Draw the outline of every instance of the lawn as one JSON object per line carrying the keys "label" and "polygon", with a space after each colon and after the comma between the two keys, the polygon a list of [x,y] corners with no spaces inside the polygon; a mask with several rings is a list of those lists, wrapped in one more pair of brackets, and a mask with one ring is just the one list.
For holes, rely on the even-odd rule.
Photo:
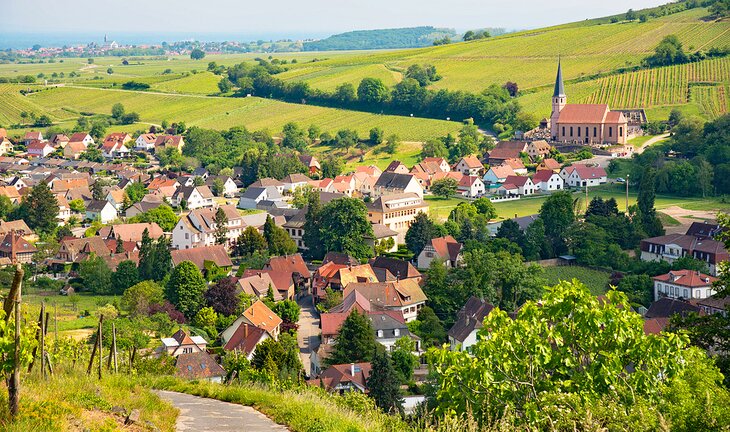
{"label": "lawn", "polygon": [[599,295],[603,294],[607,291],[610,278],[610,274],[606,271],[596,270],[580,266],[552,266],[544,268],[544,275],[549,285],[551,286],[556,284],[562,280],[569,281],[573,279],[577,279],[586,285],[590,290],[593,295]]}
{"label": "lawn", "polygon": [[[659,209],[676,206],[691,210],[707,210],[730,211],[730,202],[723,202],[722,198],[709,197],[705,198],[697,197],[684,197],[661,195],[656,195],[655,208]],[[494,205],[498,214],[498,219],[506,219],[530,215],[538,213],[543,202],[547,199],[549,195],[538,195],[517,200],[495,203]],[[625,209],[625,195],[623,191],[624,185],[606,185],[599,187],[589,188],[588,201],[594,197],[598,196],[605,199],[615,198],[621,211]],[[463,200],[456,198],[440,201],[440,199],[427,196],[426,201],[436,208],[431,210],[431,214],[438,220],[445,220],[449,213],[457,204]],[[584,191],[575,190],[572,195],[579,200],[579,204],[583,210],[586,203]],[[637,193],[634,189],[629,191],[629,205],[635,204],[637,197]]]}
{"label": "lawn", "polygon": [[427,195],[423,198],[429,205],[429,210],[430,216],[436,220],[443,221],[447,219],[452,209],[456,207],[459,203],[468,202],[468,200],[456,197],[448,198],[439,197],[432,195]]}
{"label": "lawn", "polygon": [[56,332],[56,319],[59,333],[68,335],[83,336],[91,332],[81,330],[94,329],[98,322],[98,318],[94,313],[98,308],[107,304],[118,304],[119,297],[112,296],[94,295],[86,293],[81,293],[70,296],[61,296],[54,292],[38,292],[23,295],[24,304],[28,305],[30,314],[36,318],[42,301],[46,303],[46,311],[52,315],[49,324],[49,332]]}
{"label": "lawn", "polygon": [[[314,154],[318,155],[322,158],[332,155],[342,158],[345,162],[345,171],[353,171],[357,166],[366,165],[374,165],[383,170],[393,161],[397,160],[403,163],[407,166],[412,166],[420,161],[420,155],[422,148],[422,143],[417,141],[404,141],[399,144],[395,153],[391,154],[385,151],[385,143],[375,146],[364,148],[338,149],[325,145],[318,145],[310,147],[310,151]],[[368,135],[359,134],[361,139],[366,139]],[[384,130],[387,137],[391,132]]]}

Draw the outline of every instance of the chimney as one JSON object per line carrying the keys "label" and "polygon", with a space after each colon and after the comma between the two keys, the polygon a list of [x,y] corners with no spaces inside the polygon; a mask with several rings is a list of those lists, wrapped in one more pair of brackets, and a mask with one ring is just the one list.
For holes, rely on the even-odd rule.
{"label": "chimney", "polygon": [[350,365],[350,372],[351,376],[353,376],[354,378],[355,372],[355,365],[356,364],[352,363]]}
{"label": "chimney", "polygon": [[247,338],[248,336],[249,331],[249,327],[248,323],[244,323],[244,338]]}

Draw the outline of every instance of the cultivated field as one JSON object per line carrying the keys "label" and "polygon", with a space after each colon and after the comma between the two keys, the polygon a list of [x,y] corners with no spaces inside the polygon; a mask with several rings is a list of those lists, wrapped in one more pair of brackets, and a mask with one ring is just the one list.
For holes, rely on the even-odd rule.
{"label": "cultivated field", "polygon": [[[356,129],[361,136],[366,137],[371,127],[380,126],[387,135],[395,133],[404,140],[419,141],[457,131],[461,125],[457,122],[373,114],[363,112],[287,103],[261,98],[234,98],[208,97],[200,95],[186,95],[66,86],[46,89],[25,97],[15,93],[12,97],[13,105],[6,114],[4,105],[0,107],[0,114],[5,122],[20,122],[20,111],[29,109],[37,113],[48,113],[56,120],[68,120],[77,118],[81,112],[110,113],[113,103],[121,102],[128,111],[139,112],[142,123],[159,124],[164,120],[173,121],[184,121],[189,125],[220,129],[227,129],[234,126],[244,126],[251,130],[268,129],[277,133],[286,122],[296,122],[306,127],[314,123],[324,131],[335,132],[340,129],[349,128]],[[5,86],[6,91],[18,86]]]}

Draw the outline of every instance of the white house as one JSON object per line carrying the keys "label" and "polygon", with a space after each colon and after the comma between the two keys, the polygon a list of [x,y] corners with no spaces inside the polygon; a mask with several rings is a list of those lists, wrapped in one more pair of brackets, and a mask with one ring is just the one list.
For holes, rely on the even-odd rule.
{"label": "white house", "polygon": [[78,132],[71,135],[69,139],[69,143],[79,142],[83,143],[85,147],[87,147],[94,144],[94,140],[92,136],[85,132]]}
{"label": "white house", "polygon": [[485,194],[485,184],[479,176],[471,175],[463,175],[456,189],[464,196],[470,198],[476,198]]}
{"label": "white house", "polygon": [[103,224],[109,223],[117,219],[118,215],[116,208],[108,201],[104,200],[92,200],[86,207],[86,219],[93,220],[99,220]]}
{"label": "white house", "polygon": [[477,333],[482,328],[484,320],[495,307],[483,299],[472,296],[460,310],[457,314],[457,320],[453,326],[448,330],[448,336],[451,350],[455,351],[459,350],[466,351],[477,342]]}
{"label": "white house", "polygon": [[54,152],[55,148],[51,146],[48,141],[41,141],[35,140],[27,145],[27,152],[29,156],[40,157],[45,157]]}
{"label": "white house", "polygon": [[291,174],[282,179],[283,186],[283,190],[292,192],[296,189],[303,186],[308,184],[311,179],[303,174],[295,173],[296,174]]}
{"label": "white house", "polygon": [[506,164],[502,164],[490,167],[483,177],[483,182],[494,183],[504,183],[507,177],[516,174],[510,165]]}
{"label": "white house", "polygon": [[206,351],[207,342],[202,336],[192,336],[180,329],[171,337],[161,339],[162,345],[158,350],[158,353],[162,354],[163,353],[175,357],[184,354],[189,354]]}
{"label": "white house", "polygon": [[483,164],[479,160],[479,159],[473,156],[468,156],[463,158],[455,165],[455,171],[461,172],[465,175],[479,175],[484,168]]}
{"label": "white house", "polygon": [[241,194],[238,205],[238,208],[245,209],[256,209],[258,204],[263,201],[282,202],[283,198],[275,186],[263,187],[254,187],[250,186],[247,190]]}
{"label": "white house", "polygon": [[440,259],[444,261],[444,265],[450,268],[458,266],[461,259],[462,244],[456,241],[451,235],[443,237],[430,239],[418,257],[418,268],[422,269],[426,269],[430,267],[431,263],[434,259]]}
{"label": "white house", "polygon": [[413,193],[423,198],[423,188],[417,178],[411,174],[405,174],[386,171],[382,173],[376,182],[373,189],[373,197],[396,194]]}
{"label": "white house", "polygon": [[448,162],[445,158],[439,157],[427,157],[422,160],[422,162],[427,163],[433,163],[437,165],[442,172],[450,172],[451,168]]}
{"label": "white house", "polygon": [[605,170],[600,167],[592,167],[577,164],[566,167],[561,170],[560,175],[568,186],[573,187],[597,186],[607,182],[607,175]]}
{"label": "white house", "polygon": [[535,186],[537,190],[544,192],[559,190],[564,189],[564,181],[562,177],[558,174],[550,170],[540,170],[535,173],[532,178],[532,182]]}
{"label": "white house", "polygon": [[508,176],[505,180],[503,185],[514,185],[517,189],[517,194],[522,196],[531,195],[535,193],[536,188],[532,181],[529,177],[523,176],[516,176]]}
{"label": "white house", "polygon": [[[199,208],[191,211],[180,219],[172,231],[172,247],[175,249],[188,249],[196,247],[214,245],[216,241],[215,236],[217,225],[215,221],[215,217],[218,209],[212,208]],[[234,206],[230,205],[225,205],[220,207],[226,216],[226,234],[227,242],[226,246],[231,246],[244,230],[246,226],[243,219]]]}
{"label": "white house", "polygon": [[215,203],[213,195],[207,185],[187,187],[182,186],[177,189],[171,198],[170,202],[175,206],[180,207],[184,203],[186,204],[186,208],[191,210],[199,208],[209,207],[213,207]]}
{"label": "white house", "polygon": [[261,178],[248,186],[249,188],[254,187],[258,187],[262,188],[269,187],[273,187],[280,193],[278,194],[283,194],[284,190],[284,183],[278,180],[271,178]]}
{"label": "white house", "polygon": [[694,299],[704,299],[713,296],[716,292],[713,288],[713,284],[718,278],[703,274],[697,271],[687,270],[673,270],[668,273],[654,277],[654,299],[655,301],[662,297],[667,297],[675,299],[679,298],[687,300]]}
{"label": "white house", "polygon": [[145,134],[141,134],[135,141],[135,150],[142,151],[149,151],[155,149],[156,135],[151,133],[147,133]]}
{"label": "white house", "polygon": [[130,150],[126,146],[126,145],[118,141],[110,140],[103,143],[102,148],[102,154],[106,159],[121,158],[126,157],[130,154]]}
{"label": "white house", "polygon": [[206,186],[207,186],[213,191],[216,180],[220,180],[222,182],[223,186],[222,190],[218,192],[221,196],[228,197],[233,197],[238,191],[238,187],[234,181],[230,177],[226,176],[208,176],[205,182]]}

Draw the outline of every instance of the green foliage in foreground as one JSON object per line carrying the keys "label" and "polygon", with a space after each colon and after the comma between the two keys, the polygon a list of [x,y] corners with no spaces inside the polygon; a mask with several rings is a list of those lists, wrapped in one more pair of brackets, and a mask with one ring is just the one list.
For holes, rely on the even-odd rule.
{"label": "green foliage in foreground", "polygon": [[445,349],[431,351],[431,360],[437,380],[436,411],[445,414],[472,415],[486,426],[507,419],[514,427],[544,430],[582,429],[646,430],[668,429],[681,431],[720,430],[730,428],[730,393],[720,385],[723,376],[701,350],[688,347],[688,338],[676,334],[644,335],[642,317],[630,310],[626,295],[617,291],[608,291],[608,301],[598,301],[580,281],[560,283],[548,290],[540,302],[526,302],[513,321],[504,311],[495,308],[486,319],[477,344],[471,347],[472,357],[465,352],[452,352]]}

